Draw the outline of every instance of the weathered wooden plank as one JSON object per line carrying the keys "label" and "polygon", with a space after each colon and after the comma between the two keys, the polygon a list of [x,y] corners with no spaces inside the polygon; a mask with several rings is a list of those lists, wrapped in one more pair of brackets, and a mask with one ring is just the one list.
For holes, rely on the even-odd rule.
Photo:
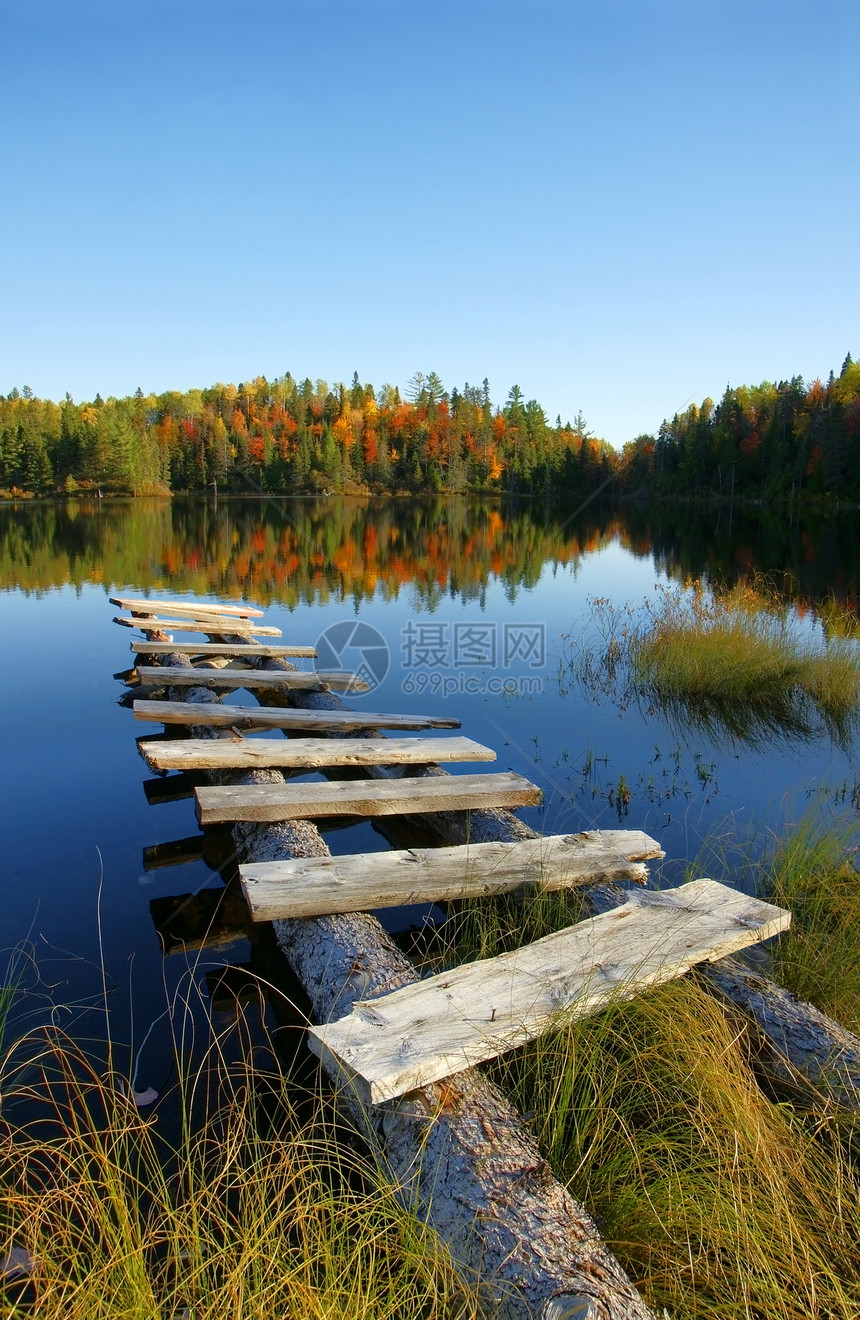
{"label": "weathered wooden plank", "polygon": [[712,961],[774,935],[790,924],[790,913],[710,880],[698,880],[674,890],[636,893],[622,906],[496,958],[468,964],[371,1001],[360,1001],[349,1016],[310,1031],[310,1045],[317,1053],[330,1052],[351,1072],[375,1104],[461,1071],[618,1000],[630,999],[643,989],[681,976],[698,962]]}
{"label": "weathered wooden plank", "polygon": [[[369,689],[368,683],[354,674],[344,671],[286,671],[279,673],[250,669],[194,667],[193,666],[171,668],[169,681],[171,686],[198,686],[234,689],[291,688],[322,691],[330,688],[355,692],[363,692]],[[136,670],[140,682],[165,685],[164,666],[137,665]]]}
{"label": "weathered wooden plank", "polygon": [[313,658],[317,655],[316,647],[305,645],[287,645],[244,642],[236,644],[226,643],[190,642],[168,642],[144,641],[135,639],[131,643],[131,651],[139,654],[156,655],[174,654],[200,656],[219,656],[233,658],[251,657],[268,658],[296,657]]}
{"label": "weathered wooden plank", "polygon": [[376,910],[408,904],[494,896],[528,886],[547,891],[593,883],[626,880],[644,883],[648,876],[643,860],[664,856],[658,844],[642,832],[633,830],[546,837],[537,840],[422,849],[244,864],[238,870],[254,921]]}
{"label": "weathered wooden plank", "polygon": [[336,816],[344,814],[367,816],[471,809],[481,807],[535,805],[541,801],[542,791],[519,775],[508,771],[502,773],[446,776],[430,779],[409,779],[385,781],[361,780],[276,785],[203,787],[195,791],[197,815],[201,825],[230,821],[271,821]]}
{"label": "weathered wooden plank", "polygon": [[447,729],[460,727],[460,721],[453,718],[344,710],[328,711],[311,711],[288,708],[270,708],[215,704],[205,705],[188,702],[134,701],[134,718],[172,724],[206,725],[231,729],[265,728],[281,728],[296,732],[346,732],[364,729],[386,729],[417,730],[427,728]]}
{"label": "weathered wooden plank", "polygon": [[109,597],[109,603],[123,609],[138,614],[153,615],[165,610],[198,618],[210,615],[234,617],[242,619],[259,618],[264,617],[264,612],[256,607],[240,606],[202,601],[187,602],[172,600],[157,600],[113,597]]}
{"label": "weathered wooden plank", "polygon": [[203,633],[209,635],[219,635],[249,637],[257,636],[282,637],[282,630],[275,627],[259,625],[242,620],[211,615],[207,618],[175,618],[171,619],[146,616],[134,618],[115,616],[114,623],[146,632],[151,631],[161,632],[172,631]]}
{"label": "weathered wooden plank", "polygon": [[466,737],[446,737],[381,739],[349,739],[302,738],[283,742],[270,739],[244,738],[229,742],[219,742],[208,739],[191,739],[171,744],[140,742],[137,748],[153,770],[194,769],[298,768],[310,771],[324,767],[405,764],[446,763],[496,760],[496,752]]}

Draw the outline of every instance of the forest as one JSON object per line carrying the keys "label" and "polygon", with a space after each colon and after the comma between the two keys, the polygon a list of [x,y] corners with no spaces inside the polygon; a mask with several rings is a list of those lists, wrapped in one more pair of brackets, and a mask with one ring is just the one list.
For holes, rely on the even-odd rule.
{"label": "forest", "polygon": [[454,494],[495,491],[528,495],[589,494],[608,488],[629,495],[783,501],[860,500],[857,423],[860,412],[860,365],[847,355],[839,376],[806,384],[800,379],[727,389],[718,405],[709,399],[662,423],[656,435],[639,435],[619,452],[589,431],[580,412],[572,422],[550,424],[542,406],[513,385],[503,405],[493,404],[488,381],[448,392],[435,372],[414,374],[404,398],[397,387],[362,384],[356,372],[350,386],[284,377],[174,392],[76,402],[69,395],[60,403],[37,398],[27,386],[0,398],[0,496],[102,494],[162,495],[197,492],[311,494]]}

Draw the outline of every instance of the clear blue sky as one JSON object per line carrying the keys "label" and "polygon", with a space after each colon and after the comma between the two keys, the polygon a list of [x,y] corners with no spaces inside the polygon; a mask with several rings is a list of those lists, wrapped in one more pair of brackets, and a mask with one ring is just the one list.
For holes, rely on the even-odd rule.
{"label": "clear blue sky", "polygon": [[855,0],[593,0],[22,0],[0,0],[4,182],[0,204],[0,393],[26,384],[42,396],[86,398],[284,374],[404,385],[416,370],[437,371],[448,389],[487,378],[498,402],[515,382],[553,418],[583,412],[591,429],[618,445],[689,403],[737,384],[838,371],[847,351],[860,357],[860,7]]}

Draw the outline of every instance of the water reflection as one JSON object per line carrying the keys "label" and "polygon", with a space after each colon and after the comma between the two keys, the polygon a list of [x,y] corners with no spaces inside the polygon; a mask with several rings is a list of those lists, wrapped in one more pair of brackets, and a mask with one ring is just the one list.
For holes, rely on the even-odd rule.
{"label": "water reflection", "polygon": [[811,518],[800,525],[757,508],[733,515],[681,505],[644,508],[592,502],[583,510],[535,501],[465,500],[240,499],[209,501],[202,499],[34,502],[0,505],[0,584],[33,593],[68,584],[127,583],[287,605],[396,598],[407,585],[422,607],[433,609],[446,597],[483,604],[489,582],[500,581],[512,600],[520,589],[534,586],[546,564],[577,569],[584,558],[615,542],[638,558],[653,558],[655,569],[682,583],[698,577],[733,581],[754,573],[771,575],[787,597],[813,609],[823,608],[829,596],[854,606],[860,598],[860,529],[855,518]]}

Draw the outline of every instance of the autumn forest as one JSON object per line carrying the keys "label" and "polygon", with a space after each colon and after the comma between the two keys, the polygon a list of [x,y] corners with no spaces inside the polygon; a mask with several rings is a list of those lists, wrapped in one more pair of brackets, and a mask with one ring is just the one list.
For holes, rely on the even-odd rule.
{"label": "autumn forest", "polygon": [[198,492],[312,494],[452,494],[499,491],[518,495],[592,494],[606,487],[631,495],[717,497],[771,501],[847,499],[860,502],[860,366],[848,354],[839,375],[807,384],[800,378],[752,387],[729,387],[718,404],[708,399],[626,444],[621,453],[589,431],[580,413],[572,421],[550,423],[542,407],[514,385],[503,404],[493,403],[488,382],[447,391],[436,373],[414,375],[403,397],[397,387],[362,384],[356,372],[350,386],[284,377],[194,390],[76,402],[69,396],[59,403],[38,398],[27,387],[0,398],[0,496],[92,493],[149,495]]}

